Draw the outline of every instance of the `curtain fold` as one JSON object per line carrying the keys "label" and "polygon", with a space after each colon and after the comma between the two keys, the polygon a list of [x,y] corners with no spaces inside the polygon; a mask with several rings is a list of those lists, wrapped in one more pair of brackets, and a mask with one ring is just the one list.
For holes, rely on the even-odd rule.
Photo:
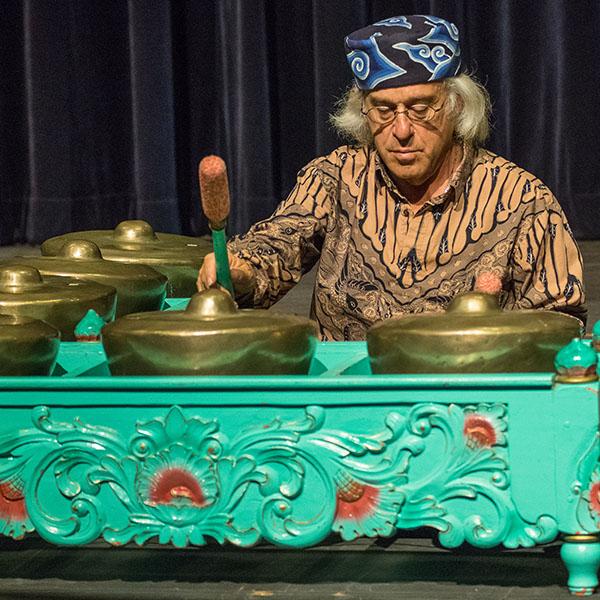
{"label": "curtain fold", "polygon": [[222,102],[224,121],[221,140],[222,154],[228,165],[232,208],[229,224],[229,230],[242,231],[251,220],[266,217],[271,211],[275,194],[272,183],[272,177],[265,175],[273,172],[271,117],[271,84],[269,76],[270,47],[272,43],[266,23],[267,15],[264,3],[243,2],[228,0],[218,4],[218,29],[216,41],[220,51],[220,63],[218,67],[221,77],[218,95]]}
{"label": "curtain fold", "polygon": [[597,109],[600,78],[600,4],[597,0],[526,2],[517,0],[297,0],[288,3],[269,0],[216,0],[212,2],[155,0],[4,0],[0,22],[3,50],[0,60],[0,244],[37,243],[64,231],[111,228],[125,218],[144,218],[158,230],[202,235],[208,228],[199,208],[197,163],[206,153],[223,155],[228,165],[232,205],[229,232],[240,232],[270,213],[293,185],[298,170],[314,157],[328,152],[341,143],[327,122],[335,100],[351,82],[343,51],[344,35],[375,20],[400,14],[433,13],[451,20],[460,28],[464,59],[490,91],[494,105],[493,133],[487,146],[540,177],[557,195],[578,238],[600,238],[600,146],[600,120]]}
{"label": "curtain fold", "polygon": [[157,231],[181,229],[176,180],[174,114],[171,31],[171,17],[168,5],[160,2],[143,2],[128,0],[128,16],[129,54],[131,78],[131,92],[133,193],[129,207],[128,217],[133,218],[141,215],[153,225]]}

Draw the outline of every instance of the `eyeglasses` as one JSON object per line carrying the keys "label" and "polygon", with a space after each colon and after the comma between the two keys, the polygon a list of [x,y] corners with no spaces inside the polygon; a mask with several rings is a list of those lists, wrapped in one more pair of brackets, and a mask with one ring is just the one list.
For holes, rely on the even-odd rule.
{"label": "eyeglasses", "polygon": [[443,107],[446,101],[445,99],[438,108],[425,104],[416,104],[401,110],[397,107],[393,107],[382,105],[372,107],[367,110],[361,109],[361,113],[368,118],[374,123],[380,125],[386,125],[392,123],[398,115],[405,114],[411,122],[420,123],[426,122],[432,120]]}

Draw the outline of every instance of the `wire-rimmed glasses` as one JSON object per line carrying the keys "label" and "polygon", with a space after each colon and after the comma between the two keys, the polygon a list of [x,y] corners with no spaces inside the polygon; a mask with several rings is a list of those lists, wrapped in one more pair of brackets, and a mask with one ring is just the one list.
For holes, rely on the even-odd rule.
{"label": "wire-rimmed glasses", "polygon": [[431,121],[443,107],[445,103],[445,99],[440,106],[436,107],[426,104],[416,104],[406,107],[402,110],[397,106],[395,107],[383,105],[377,105],[365,110],[363,105],[360,112],[374,123],[380,125],[386,125],[392,123],[398,115],[405,114],[411,122],[421,123]]}

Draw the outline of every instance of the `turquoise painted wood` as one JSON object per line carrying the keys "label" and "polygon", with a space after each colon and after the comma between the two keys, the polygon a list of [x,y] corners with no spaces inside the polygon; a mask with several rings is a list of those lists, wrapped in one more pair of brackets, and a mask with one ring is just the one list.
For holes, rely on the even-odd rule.
{"label": "turquoise painted wood", "polygon": [[466,543],[476,547],[531,547],[566,535],[562,555],[570,574],[569,587],[575,594],[590,594],[596,586],[600,554],[600,481],[598,427],[598,383],[557,384],[552,373],[472,375],[374,376],[370,373],[365,343],[321,343],[308,376],[272,377],[110,377],[100,343],[63,343],[54,377],[0,378],[0,532],[17,540],[34,531],[53,544],[80,545],[102,538],[114,545],[152,540],[181,547],[204,544],[210,539],[245,547],[264,541],[283,547],[301,548],[318,544],[335,532],[347,541],[360,536],[392,536],[400,529],[427,526],[438,530],[440,544],[450,549]]}

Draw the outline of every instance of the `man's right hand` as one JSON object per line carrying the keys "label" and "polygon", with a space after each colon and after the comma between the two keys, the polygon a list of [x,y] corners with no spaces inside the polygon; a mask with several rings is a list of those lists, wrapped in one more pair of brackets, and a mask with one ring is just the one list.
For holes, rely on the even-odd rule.
{"label": "man's right hand", "polygon": [[[228,257],[232,281],[236,297],[242,296],[252,291],[256,285],[256,281],[253,268],[248,262],[228,252]],[[205,256],[205,257],[197,279],[197,287],[199,291],[216,286],[216,266],[214,252]]]}

